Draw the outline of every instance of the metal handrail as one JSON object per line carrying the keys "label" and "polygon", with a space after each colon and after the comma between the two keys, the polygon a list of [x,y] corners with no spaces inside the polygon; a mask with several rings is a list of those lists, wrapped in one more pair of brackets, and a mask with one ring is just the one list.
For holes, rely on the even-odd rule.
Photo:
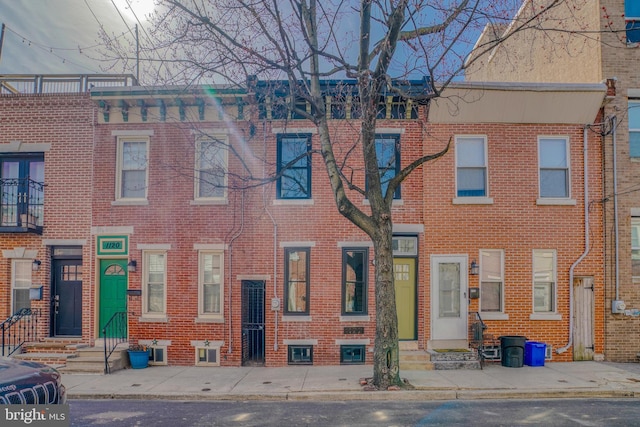
{"label": "metal handrail", "polygon": [[1,342],[2,348],[1,352],[3,357],[8,357],[19,350],[22,351],[22,347],[26,341],[34,341],[38,339],[38,330],[37,326],[40,313],[38,309],[23,308],[8,318],[0,324],[0,328],[2,332]]}
{"label": "metal handrail", "polygon": [[106,375],[110,373],[110,368],[108,362],[109,358],[119,344],[127,341],[127,312],[115,312],[102,329],[102,335],[104,339],[104,349],[105,371]]}
{"label": "metal handrail", "polygon": [[0,227],[15,227],[26,229],[42,230],[43,221],[44,193],[44,184],[28,178],[23,179],[15,178],[0,178]]}
{"label": "metal handrail", "polygon": [[484,332],[487,328],[481,317],[479,312],[472,312],[469,314],[474,314],[476,319],[471,325],[471,337],[473,342],[477,344],[477,351],[478,359],[480,364],[480,368],[483,369],[484,362],[485,358],[484,349]]}

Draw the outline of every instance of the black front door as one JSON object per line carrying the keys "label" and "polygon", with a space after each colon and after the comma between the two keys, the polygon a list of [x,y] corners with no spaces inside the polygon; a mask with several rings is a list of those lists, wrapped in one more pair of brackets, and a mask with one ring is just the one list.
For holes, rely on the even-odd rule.
{"label": "black front door", "polygon": [[259,366],[264,365],[265,343],[265,281],[258,281],[242,280],[242,362],[243,366]]}
{"label": "black front door", "polygon": [[82,260],[78,259],[66,260],[57,260],[53,259],[53,273],[54,271],[52,298],[53,330],[54,336],[82,336]]}

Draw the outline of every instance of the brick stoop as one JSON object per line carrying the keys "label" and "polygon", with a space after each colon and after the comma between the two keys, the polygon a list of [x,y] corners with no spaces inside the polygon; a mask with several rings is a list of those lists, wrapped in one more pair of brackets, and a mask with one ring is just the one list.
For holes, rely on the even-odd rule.
{"label": "brick stoop", "polygon": [[46,338],[40,341],[25,343],[23,346],[23,352],[11,356],[16,359],[42,363],[57,368],[61,367],[66,365],[68,359],[76,357],[78,348],[86,347],[86,344],[82,343],[80,338],[76,339],[72,338]]}
{"label": "brick stoop", "polygon": [[434,366],[434,370],[462,370],[467,369],[474,370],[481,369],[480,363],[477,356],[476,352],[472,350],[464,351],[436,351],[430,349],[426,351],[430,355],[430,359]]}

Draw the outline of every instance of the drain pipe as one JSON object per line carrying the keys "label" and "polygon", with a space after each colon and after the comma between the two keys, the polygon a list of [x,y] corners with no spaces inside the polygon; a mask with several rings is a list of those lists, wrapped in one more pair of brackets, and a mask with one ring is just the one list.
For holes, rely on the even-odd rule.
{"label": "drain pipe", "polygon": [[563,347],[556,350],[556,354],[561,354],[567,351],[573,345],[573,333],[574,321],[573,317],[574,307],[574,299],[573,290],[574,272],[575,268],[581,263],[588,254],[590,250],[589,225],[589,205],[588,182],[588,125],[583,126],[583,171],[584,193],[584,241],[585,245],[584,250],[580,257],[571,265],[569,272],[569,335],[568,343]]}
{"label": "drain pipe", "polygon": [[615,301],[619,300],[619,231],[618,210],[618,202],[617,179],[617,117],[615,116],[611,118],[612,122],[612,148],[613,154],[612,158],[613,164],[613,177],[614,209],[614,222],[615,244]]}
{"label": "drain pipe", "polygon": [[233,245],[236,239],[240,237],[243,232],[244,226],[244,211],[245,207],[244,205],[245,199],[244,195],[246,190],[242,189],[241,194],[241,210],[240,228],[233,237],[229,241],[229,288],[229,342],[227,354],[232,354],[233,340],[233,329],[232,325],[233,321],[232,311],[233,301],[232,297],[233,281]]}
{"label": "drain pipe", "polygon": [[[277,284],[277,244],[278,224],[269,209],[267,203],[266,185],[263,185],[263,208],[269,217],[273,225],[273,290],[274,300],[278,299]],[[274,314],[274,343],[273,347],[274,351],[278,351],[278,316],[279,310],[273,310]],[[266,121],[263,121],[263,138],[264,158],[267,159]],[[263,169],[263,176],[266,176],[266,169]],[[266,168],[266,162],[262,164]]]}

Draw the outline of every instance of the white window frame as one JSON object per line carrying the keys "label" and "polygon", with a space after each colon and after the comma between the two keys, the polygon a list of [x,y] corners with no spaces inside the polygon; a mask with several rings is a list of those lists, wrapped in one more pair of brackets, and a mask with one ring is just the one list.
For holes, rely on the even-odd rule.
{"label": "white window frame", "polygon": [[[26,289],[30,289],[32,285],[32,269],[33,259],[12,259],[11,278],[11,304],[12,314],[17,312],[15,304],[16,304],[15,291],[19,289],[22,290]],[[23,268],[25,272],[28,272],[28,277],[18,278],[18,271],[17,264],[24,264]],[[31,304],[29,299],[29,305],[29,309]],[[20,281],[20,285],[17,283]]]}
{"label": "white window frame", "polygon": [[[637,114],[640,110],[640,100],[636,99],[635,100],[629,99],[628,104],[628,121],[629,143],[629,154],[630,158],[636,160],[640,160],[640,156],[633,156],[631,152],[631,134],[640,134],[640,124],[636,125],[637,127],[632,127],[632,116],[637,117]],[[640,122],[640,118],[638,118],[639,123]]]}
{"label": "white window frame", "polygon": [[[117,163],[115,196],[117,201],[146,201],[148,196],[149,174],[149,161],[150,139],[148,136],[118,136],[117,141]],[[146,161],[144,169],[145,173],[144,192],[144,197],[127,197],[123,195],[122,189],[124,169],[124,147],[126,143],[144,143],[146,150]]]}
{"label": "white window frame", "polygon": [[[142,295],[143,299],[142,316],[148,318],[166,318],[167,306],[167,251],[159,250],[145,250],[143,253],[143,278]],[[148,305],[150,280],[149,281],[150,263],[150,257],[156,255],[162,255],[164,260],[163,284],[162,282],[163,290],[163,310],[159,311],[149,312],[149,303]]]}
{"label": "white window frame", "polygon": [[[201,250],[198,254],[198,317],[202,319],[211,320],[223,320],[224,316],[224,275],[225,271],[224,266],[224,251],[220,250]],[[220,259],[220,280],[218,284],[219,286],[219,312],[204,312],[204,296],[205,274],[204,268],[205,264],[204,256],[218,256]]]}
{"label": "white window frame", "polygon": [[[194,200],[202,202],[226,202],[228,197],[228,137],[225,135],[212,135],[214,136],[203,138],[199,138],[196,140],[195,161],[195,172],[194,195]],[[224,169],[223,190],[223,194],[220,196],[206,197],[208,196],[200,196],[200,185],[201,181],[200,177],[201,169],[201,158],[202,150],[201,148],[203,143],[210,143],[219,144],[220,148],[219,152],[222,154],[222,158],[217,157],[216,161],[220,160],[221,164]]]}
{"label": "white window frame", "polygon": [[[480,295],[479,308],[483,319],[492,320],[504,317],[505,309],[505,252],[501,249],[480,249],[479,277]],[[500,283],[500,311],[483,311],[482,306],[482,288],[484,283]],[[484,280],[485,264],[483,261],[483,253],[498,254],[500,265],[500,277],[489,277]]]}
{"label": "white window frame", "polygon": [[[558,290],[557,275],[557,251],[552,249],[534,249],[532,256],[532,300],[532,309],[534,314],[540,315],[557,314],[557,294]],[[552,258],[552,273],[551,282],[552,290],[550,295],[552,307],[552,311],[538,311],[535,304],[536,294],[537,279],[536,274],[536,254],[549,254]],[[539,283],[550,283],[546,281],[542,281]]]}
{"label": "white window frame", "polygon": [[[194,366],[220,366],[221,354],[221,348],[225,343],[222,341],[210,341],[207,340],[203,341],[191,341],[191,344],[194,348]],[[208,354],[207,350],[216,350],[216,356],[217,360],[213,362],[208,360]],[[207,357],[207,361],[200,361],[199,352],[203,350],[206,352]]]}
{"label": "white window frame", "polygon": [[631,273],[634,280],[640,279],[640,276],[634,275],[634,251],[639,255],[638,261],[640,264],[640,217],[632,217],[631,222]]}
{"label": "white window frame", "polygon": [[[488,199],[489,195],[488,159],[487,135],[460,135],[455,137],[455,157],[456,169],[455,178],[456,182],[455,195],[456,199]],[[471,167],[464,167],[459,165],[458,153],[460,151],[458,147],[466,141],[471,142],[476,142],[481,139],[483,146],[483,153],[482,166],[477,166],[473,168],[484,168],[484,188],[485,194],[482,196],[462,196],[458,195],[459,188],[458,187],[458,171],[461,169],[466,169]]]}
{"label": "white window frame", "polygon": [[[571,168],[570,145],[570,141],[568,136],[554,135],[542,135],[538,137],[538,189],[539,201],[552,200],[566,200],[571,199]],[[566,164],[564,168],[566,175],[566,195],[561,197],[545,196],[542,195],[542,170],[552,169],[550,168],[543,168],[542,163],[541,142],[547,140],[560,140],[564,141],[564,145],[566,160]],[[553,168],[558,170],[562,168]]]}

